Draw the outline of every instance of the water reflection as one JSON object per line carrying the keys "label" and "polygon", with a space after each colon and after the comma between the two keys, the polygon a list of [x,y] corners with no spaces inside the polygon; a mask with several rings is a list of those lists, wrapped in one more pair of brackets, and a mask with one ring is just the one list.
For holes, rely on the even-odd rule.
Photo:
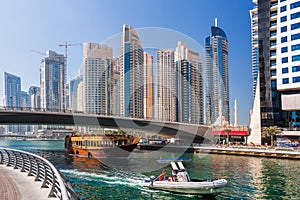
{"label": "water reflection", "polygon": [[[137,152],[134,156],[127,159],[108,159],[98,160],[98,159],[66,155],[63,148],[63,143],[56,142],[22,141],[0,141],[0,146],[25,150],[41,155],[53,163],[67,178],[72,184],[74,188],[83,199],[179,199],[183,200],[194,199],[206,199],[207,197],[188,195],[181,195],[165,192],[150,190],[139,185],[140,181],[152,174],[160,173],[162,169],[170,169],[166,165],[156,162],[157,159],[166,158],[177,157],[177,153],[170,153],[164,152],[157,153]],[[300,167],[299,160],[289,160],[254,157],[215,155],[184,154],[182,157],[191,158],[192,161],[184,163],[191,177],[201,179],[214,178],[225,178],[228,182],[225,192],[215,198],[217,199],[300,199],[300,195],[299,191],[300,185],[299,177],[300,171]]]}

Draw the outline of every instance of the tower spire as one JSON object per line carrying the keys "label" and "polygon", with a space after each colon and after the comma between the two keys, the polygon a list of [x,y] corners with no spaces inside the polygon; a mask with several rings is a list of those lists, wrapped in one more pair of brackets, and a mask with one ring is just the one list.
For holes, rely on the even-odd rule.
{"label": "tower spire", "polygon": [[218,20],[219,19],[215,18],[215,27],[219,26],[218,25]]}

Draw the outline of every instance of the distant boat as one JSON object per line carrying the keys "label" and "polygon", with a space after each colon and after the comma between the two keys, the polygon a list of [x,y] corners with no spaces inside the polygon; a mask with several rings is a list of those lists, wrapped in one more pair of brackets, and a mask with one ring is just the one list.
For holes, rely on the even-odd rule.
{"label": "distant boat", "polygon": [[79,155],[83,155],[89,157],[128,157],[132,151],[136,148],[138,143],[142,136],[136,137],[131,135],[121,134],[112,134],[94,135],[69,135],[65,137],[65,146],[67,153]]}
{"label": "distant boat", "polygon": [[[191,179],[190,178],[185,168],[182,163],[179,158],[179,160],[171,161],[170,163],[172,167],[172,176],[166,179],[161,175],[157,177],[156,176],[152,176],[140,184],[143,186],[152,189],[160,190],[177,193],[190,194],[214,195],[216,195],[222,192],[227,183],[226,179],[209,179],[205,180]],[[167,158],[165,161],[169,161]]]}

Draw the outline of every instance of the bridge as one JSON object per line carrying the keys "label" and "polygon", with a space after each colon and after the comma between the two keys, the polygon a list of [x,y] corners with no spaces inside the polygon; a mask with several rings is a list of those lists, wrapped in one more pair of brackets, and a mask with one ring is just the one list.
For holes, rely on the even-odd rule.
{"label": "bridge", "polygon": [[159,134],[172,137],[173,136],[184,138],[191,138],[196,139],[201,142],[207,139],[209,140],[213,137],[209,132],[209,126],[175,122],[153,120],[132,118],[128,118],[117,116],[112,116],[88,114],[78,112],[64,111],[60,111],[58,110],[52,111],[40,109],[24,108],[8,108],[2,107],[0,110],[0,124],[34,124],[55,125],[86,126],[106,128],[119,128],[125,131],[128,130],[134,130],[143,131],[150,133]]}

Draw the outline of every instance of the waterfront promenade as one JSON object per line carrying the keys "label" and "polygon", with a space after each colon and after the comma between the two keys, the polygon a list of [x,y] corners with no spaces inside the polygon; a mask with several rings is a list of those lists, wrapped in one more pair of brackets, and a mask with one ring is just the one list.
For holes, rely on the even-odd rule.
{"label": "waterfront promenade", "polygon": [[[49,199],[48,197],[49,191],[50,193],[50,188],[41,188],[42,182],[38,182],[34,181],[35,177],[33,176],[28,176],[26,172],[20,172],[20,170],[14,169],[12,168],[14,167],[8,167],[5,165],[0,165],[0,200],[44,200]],[[57,198],[50,198],[53,199],[59,199]]]}
{"label": "waterfront promenade", "polygon": [[277,158],[300,159],[300,148],[294,148],[276,147],[272,148],[268,146],[232,146],[220,145],[210,146],[206,146],[194,144],[191,146],[185,146],[169,144],[168,145],[154,144],[141,144],[137,147],[144,150],[158,150],[174,152],[183,152],[183,151],[192,153],[213,154],[239,155],[242,156],[253,156],[262,157]]}
{"label": "waterfront promenade", "polygon": [[213,146],[207,147],[195,146],[197,147],[193,147],[195,153],[199,153],[220,154],[232,155],[249,156],[265,157],[276,158],[296,159],[300,159],[300,149],[292,148],[279,148],[261,147],[241,146],[228,146],[230,147],[222,146]]}

